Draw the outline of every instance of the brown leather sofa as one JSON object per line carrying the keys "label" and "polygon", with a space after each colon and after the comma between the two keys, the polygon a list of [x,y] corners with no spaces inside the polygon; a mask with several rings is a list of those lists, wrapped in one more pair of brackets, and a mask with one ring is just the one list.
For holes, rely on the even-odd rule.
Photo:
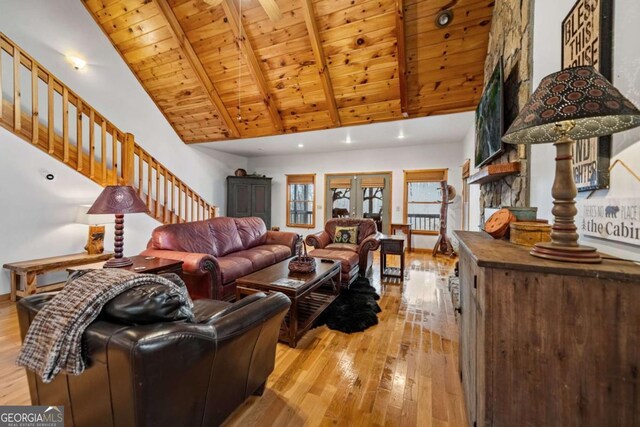
{"label": "brown leather sofa", "polygon": [[[376,223],[372,219],[350,218],[333,218],[326,222],[324,230],[306,237],[305,243],[315,248],[309,255],[337,260],[342,263],[342,284],[350,283],[354,280],[358,273],[362,276],[366,275],[373,262],[373,252],[379,247],[382,234],[377,231]],[[344,227],[358,227],[357,244],[334,243],[335,230],[337,226]]]}
{"label": "brown leather sofa", "polygon": [[[32,405],[64,405],[65,426],[92,426],[218,426],[249,396],[262,394],[268,377],[274,368],[276,344],[281,324],[291,301],[281,293],[256,293],[235,303],[203,299],[194,302],[195,323],[180,321],[132,325],[141,309],[139,304],[120,301],[121,321],[105,316],[106,305],[97,320],[87,327],[83,336],[84,354],[88,361],[86,370],[77,377],[61,373],[46,385],[32,371],[26,371]],[[50,293],[36,295],[21,299],[17,305],[20,329],[23,339],[35,315],[56,294]],[[171,308],[165,304],[154,316],[161,317]],[[154,317],[153,313],[147,313],[146,318]],[[142,303],[144,311],[150,304]]]}
{"label": "brown leather sofa", "polygon": [[235,298],[236,279],[279,262],[293,255],[298,237],[296,233],[267,231],[263,220],[255,217],[239,218],[220,217],[209,220],[187,223],[164,225],[155,229],[145,251],[140,254],[183,261],[183,276],[192,299],[207,298],[219,300],[231,300]]}

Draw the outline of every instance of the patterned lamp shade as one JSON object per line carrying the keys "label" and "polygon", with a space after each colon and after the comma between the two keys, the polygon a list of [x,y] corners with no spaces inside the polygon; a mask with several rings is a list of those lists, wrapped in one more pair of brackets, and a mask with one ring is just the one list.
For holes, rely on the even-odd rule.
{"label": "patterned lamp shade", "polygon": [[[568,68],[545,77],[503,137],[503,141],[514,144],[529,144],[555,142],[559,139],[563,129],[570,138],[575,140],[607,135],[626,130],[640,125],[640,111],[626,98],[604,77],[591,66],[578,66],[572,68]],[[563,128],[556,125],[569,123]]]}
{"label": "patterned lamp shade", "polygon": [[87,214],[123,214],[148,212],[146,205],[140,198],[134,188],[130,186],[107,186],[102,192],[88,211]]}

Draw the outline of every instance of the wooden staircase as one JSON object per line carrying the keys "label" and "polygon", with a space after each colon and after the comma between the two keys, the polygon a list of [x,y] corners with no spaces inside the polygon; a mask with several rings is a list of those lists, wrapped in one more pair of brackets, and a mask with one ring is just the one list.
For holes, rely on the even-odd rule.
{"label": "wooden staircase", "polygon": [[[109,121],[2,33],[0,34],[0,122],[1,126],[102,186],[113,185],[132,185],[148,206],[150,216],[165,224],[202,220],[217,216],[218,208],[208,203],[198,194],[135,142],[134,135],[122,131]],[[10,67],[13,84],[12,88],[3,89],[2,70],[6,66]],[[9,64],[2,64],[2,50],[12,58]],[[6,100],[3,91],[13,95]]]}

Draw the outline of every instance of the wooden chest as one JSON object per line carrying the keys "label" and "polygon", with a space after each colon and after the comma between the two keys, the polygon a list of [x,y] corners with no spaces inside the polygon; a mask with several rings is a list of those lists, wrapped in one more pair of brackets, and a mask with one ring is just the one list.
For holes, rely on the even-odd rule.
{"label": "wooden chest", "polygon": [[460,245],[460,366],[469,424],[480,426],[629,426],[640,425],[640,277],[640,267],[635,263],[617,260],[606,260],[601,264],[579,264],[555,262],[530,256],[528,248],[493,239],[484,233],[456,232]]}

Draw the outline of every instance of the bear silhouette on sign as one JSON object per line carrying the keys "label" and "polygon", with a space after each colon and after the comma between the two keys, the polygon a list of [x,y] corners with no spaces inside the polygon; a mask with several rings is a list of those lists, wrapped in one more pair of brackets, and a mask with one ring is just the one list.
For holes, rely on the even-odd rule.
{"label": "bear silhouette on sign", "polygon": [[618,213],[620,209],[619,206],[607,206],[605,209],[605,216],[608,218],[612,217],[613,218],[617,218],[617,213]]}

